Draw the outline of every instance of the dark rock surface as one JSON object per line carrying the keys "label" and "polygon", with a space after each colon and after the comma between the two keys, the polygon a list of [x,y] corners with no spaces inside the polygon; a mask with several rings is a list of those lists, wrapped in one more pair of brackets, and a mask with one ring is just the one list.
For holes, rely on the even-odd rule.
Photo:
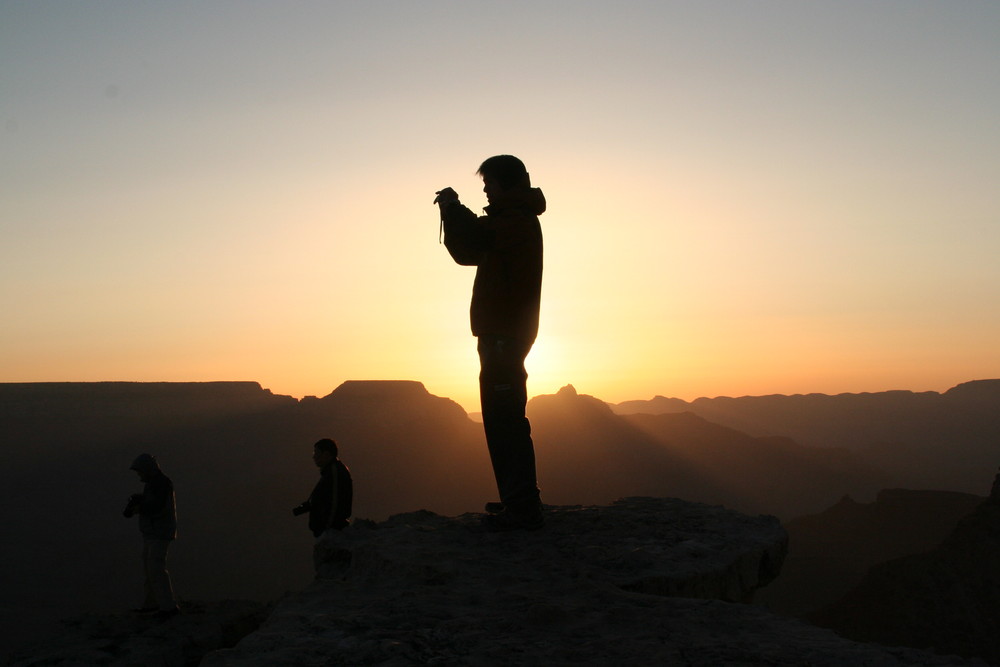
{"label": "dark rock surface", "polygon": [[823,512],[794,519],[783,524],[789,535],[789,552],[778,579],[759,593],[754,601],[776,612],[797,616],[818,610],[838,600],[859,584],[871,567],[879,563],[904,556],[928,551],[938,546],[954,529],[959,520],[968,515],[984,500],[983,496],[948,491],[928,490],[886,489],[880,491],[874,503],[859,503],[847,496]]}
{"label": "dark rock surface", "polygon": [[891,560],[873,567],[858,586],[838,602],[810,616],[813,621],[836,630],[841,634],[863,641],[890,642],[983,658],[993,664],[1000,664],[1000,475],[998,475],[990,497],[981,503],[971,514],[960,521],[955,529],[938,547],[927,552]]}
{"label": "dark rock surface", "polygon": [[246,601],[226,601],[219,603],[189,603],[182,605],[181,613],[168,619],[160,620],[151,615],[130,613],[87,615],[63,622],[63,626],[56,635],[33,646],[22,649],[4,659],[2,664],[14,667],[86,667],[98,665],[141,667],[184,667],[198,664],[206,653],[233,645],[260,625],[272,609],[272,605]]}
{"label": "dark rock surface", "polygon": [[776,518],[768,516],[749,517],[724,508],[665,498],[627,498],[606,506],[548,507],[545,530],[501,535],[482,531],[477,513],[448,518],[425,511],[398,515],[381,524],[362,524],[342,533],[337,546],[351,553],[351,564],[342,574],[336,565],[319,574],[324,578],[362,579],[377,585],[391,585],[387,578],[395,578],[400,586],[417,580],[450,587],[478,586],[484,573],[494,570],[502,579],[517,572],[546,583],[563,577],[597,579],[627,590],[660,595],[739,601],[750,599],[755,591],[778,575],[787,547],[787,537]]}
{"label": "dark rock surface", "polygon": [[723,600],[745,599],[777,573],[785,550],[785,534],[774,517],[749,517],[726,509],[670,499],[630,498],[606,507],[559,507],[548,510],[546,527],[540,531],[496,534],[481,531],[475,514],[449,518],[425,512],[398,515],[381,524],[353,525],[328,545],[333,558],[320,569],[323,577],[303,592],[285,599],[262,627],[232,648],[207,655],[204,667],[247,665],[603,665],[628,663],[670,665],[968,665],[967,661],[908,650],[859,644],[796,621],[777,617],[757,607]]}

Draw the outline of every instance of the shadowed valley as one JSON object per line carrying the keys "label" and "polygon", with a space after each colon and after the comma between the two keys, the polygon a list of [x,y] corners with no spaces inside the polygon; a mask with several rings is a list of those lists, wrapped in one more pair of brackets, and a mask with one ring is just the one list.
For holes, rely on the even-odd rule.
{"label": "shadowed valley", "polygon": [[[169,564],[179,596],[188,600],[271,599],[304,587],[312,578],[311,535],[289,510],[304,499],[315,480],[310,445],[319,437],[335,437],[355,480],[354,516],[377,520],[421,508],[449,516],[479,510],[495,489],[481,429],[455,402],[431,395],[417,382],[346,382],[326,397],[299,400],[270,393],[255,383],[76,383],[0,385],[0,435],[4,464],[0,473],[0,514],[13,539],[0,555],[6,644],[27,637],[40,619],[133,607],[140,587],[135,526],[121,519],[121,508],[136,484],[126,467],[143,450],[155,454],[177,487],[180,534]],[[731,508],[749,514],[773,514],[785,521],[792,539],[786,575],[810,580],[795,594],[759,595],[775,610],[800,615],[828,604],[859,582],[869,565],[934,546],[946,536],[948,523],[976,504],[996,470],[1000,437],[1000,382],[964,384],[944,394],[897,392],[836,396],[785,396],[630,402],[613,406],[569,388],[529,401],[543,500],[553,505],[602,504],[627,496],[673,497]],[[827,540],[848,552],[864,518],[849,506],[867,506],[883,488],[939,489],[871,530],[899,548],[874,549],[842,570],[796,566],[796,531],[813,531],[813,544]],[[842,515],[824,536],[825,518],[808,524],[807,516],[827,511]],[[912,517],[929,512],[939,518],[932,530]],[[74,544],[75,554],[67,561],[66,544]]]}

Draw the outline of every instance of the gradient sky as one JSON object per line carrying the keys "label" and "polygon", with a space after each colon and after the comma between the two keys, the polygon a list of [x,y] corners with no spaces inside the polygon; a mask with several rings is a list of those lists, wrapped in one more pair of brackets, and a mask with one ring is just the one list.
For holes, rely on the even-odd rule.
{"label": "gradient sky", "polygon": [[256,380],[278,394],[323,396],[348,379],[412,379],[475,410],[478,364],[467,320],[473,269],[456,266],[439,243],[434,191],[452,185],[474,211],[486,204],[475,169],[490,154],[521,156],[549,202],[541,332],[528,362],[530,395],[553,392],[566,383],[613,403],[634,398],[946,389],[962,381],[1000,376],[1000,3],[990,1],[504,2],[194,2],[0,1],[0,382]]}

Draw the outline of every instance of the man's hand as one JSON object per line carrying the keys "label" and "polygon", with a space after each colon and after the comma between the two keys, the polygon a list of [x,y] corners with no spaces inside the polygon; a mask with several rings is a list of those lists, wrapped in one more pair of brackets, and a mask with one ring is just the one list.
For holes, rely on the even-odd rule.
{"label": "man's hand", "polygon": [[433,203],[441,205],[443,207],[453,202],[458,201],[459,198],[458,193],[451,188],[447,187],[434,193],[437,195]]}
{"label": "man's hand", "polygon": [[132,494],[129,498],[126,506],[123,512],[123,516],[130,519],[135,513],[142,501],[142,494]]}

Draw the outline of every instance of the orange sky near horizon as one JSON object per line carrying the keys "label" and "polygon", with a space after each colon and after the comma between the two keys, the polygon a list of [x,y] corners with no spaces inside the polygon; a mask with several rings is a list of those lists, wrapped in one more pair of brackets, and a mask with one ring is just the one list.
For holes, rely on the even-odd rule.
{"label": "orange sky near horizon", "polygon": [[522,158],[550,203],[542,219],[546,256],[540,336],[528,360],[529,395],[553,393],[566,384],[613,403],[636,398],[947,389],[963,381],[1000,377],[1000,202],[994,193],[1000,178],[1000,78],[1000,4],[982,2],[789,3],[769,0],[752,3],[722,2],[363,3],[128,3],[0,3],[0,225],[0,382],[254,380],[278,394],[324,396],[345,380],[411,379],[476,411],[478,363],[467,317],[473,270],[453,263],[439,242],[433,191],[451,185],[474,210],[486,204],[475,170],[484,157],[509,152]]}

